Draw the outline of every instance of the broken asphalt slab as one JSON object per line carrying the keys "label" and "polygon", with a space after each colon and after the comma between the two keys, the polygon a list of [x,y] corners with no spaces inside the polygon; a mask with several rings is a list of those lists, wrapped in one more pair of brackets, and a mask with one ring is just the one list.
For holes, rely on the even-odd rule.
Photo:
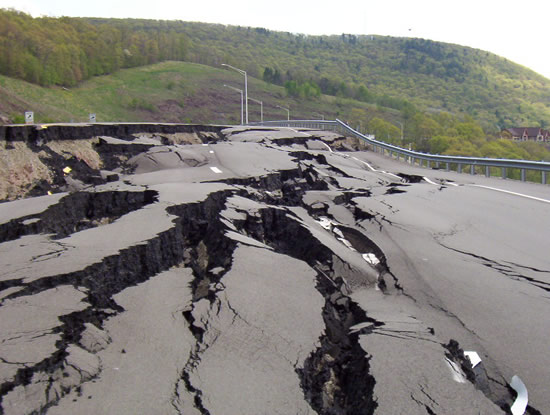
{"label": "broken asphalt slab", "polygon": [[[0,383],[0,414],[43,414],[182,413],[199,414],[316,413],[320,414],[429,413],[506,413],[519,406],[508,380],[520,376],[530,396],[525,413],[550,412],[546,391],[550,378],[546,339],[550,275],[543,237],[549,230],[547,206],[536,201],[466,186],[477,177],[455,186],[433,186],[444,181],[445,171],[427,181],[414,169],[368,152],[345,152],[353,142],[337,134],[311,130],[144,125],[83,126],[81,144],[70,127],[2,131],[13,143],[1,151],[17,151],[22,160],[33,156],[42,166],[6,186],[4,199],[33,196],[0,204]],[[463,350],[475,351],[481,360],[474,368]],[[508,184],[493,179],[493,188]]]}

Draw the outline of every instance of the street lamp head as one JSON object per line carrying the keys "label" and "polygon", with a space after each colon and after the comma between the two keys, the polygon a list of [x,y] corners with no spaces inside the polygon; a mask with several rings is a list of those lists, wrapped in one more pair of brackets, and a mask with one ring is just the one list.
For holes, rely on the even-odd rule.
{"label": "street lamp head", "polygon": [[277,107],[282,109],[286,111],[287,113],[287,120],[290,120],[290,109],[285,107],[283,107],[279,105],[277,105]]}
{"label": "street lamp head", "polygon": [[237,68],[233,66],[228,64],[222,63],[221,66],[227,67],[234,70],[238,72],[246,77],[247,74],[245,70]]}

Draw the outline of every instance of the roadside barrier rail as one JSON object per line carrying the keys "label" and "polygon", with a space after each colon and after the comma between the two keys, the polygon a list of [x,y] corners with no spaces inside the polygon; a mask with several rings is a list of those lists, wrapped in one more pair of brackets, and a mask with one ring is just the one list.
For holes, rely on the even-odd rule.
{"label": "roadside barrier rail", "polygon": [[426,163],[426,168],[440,168],[444,165],[446,171],[450,171],[452,167],[456,167],[457,172],[462,173],[464,166],[469,166],[470,174],[476,174],[476,167],[484,167],[486,176],[491,177],[491,168],[501,168],[501,178],[507,178],[508,169],[519,169],[521,173],[521,180],[526,181],[526,170],[541,171],[541,184],[547,184],[548,173],[550,172],[550,162],[508,159],[439,155],[419,152],[406,149],[376,140],[373,135],[364,135],[340,120],[301,120],[279,121],[265,121],[261,123],[255,123],[255,125],[295,128],[303,128],[339,131],[362,140],[376,152],[387,154],[391,157],[395,156],[399,160],[402,156],[404,161],[422,166]]}

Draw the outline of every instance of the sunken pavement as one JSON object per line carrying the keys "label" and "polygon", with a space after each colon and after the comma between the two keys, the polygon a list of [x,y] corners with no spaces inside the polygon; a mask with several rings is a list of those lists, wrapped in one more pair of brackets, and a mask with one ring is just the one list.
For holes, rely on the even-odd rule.
{"label": "sunken pavement", "polygon": [[[0,236],[0,414],[142,414],[237,415],[278,414],[509,414],[518,394],[510,385],[511,375],[519,374],[529,390],[528,414],[550,411],[548,367],[530,360],[521,368],[522,358],[501,350],[506,342],[520,349],[512,337],[500,337],[498,330],[509,322],[487,303],[487,317],[474,316],[463,283],[481,293],[492,278],[534,292],[547,308],[550,286],[544,266],[518,266],[519,259],[499,263],[462,247],[459,236],[474,219],[436,219],[427,211],[439,203],[457,206],[452,192],[463,191],[443,180],[431,184],[405,170],[377,171],[361,143],[333,132],[284,128],[96,124],[92,126],[2,127]],[[531,336],[533,344],[546,344],[539,356],[548,355],[547,330]],[[417,219],[425,212],[431,222]]]}

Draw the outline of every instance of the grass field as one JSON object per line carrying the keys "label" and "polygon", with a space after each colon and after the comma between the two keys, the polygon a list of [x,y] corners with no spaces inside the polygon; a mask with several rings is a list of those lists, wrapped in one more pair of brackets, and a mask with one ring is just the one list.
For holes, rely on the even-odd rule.
{"label": "grass field", "polygon": [[[89,113],[95,113],[99,122],[166,122],[236,124],[240,122],[240,94],[223,86],[227,84],[240,89],[245,89],[242,75],[229,70],[185,62],[164,62],[155,65],[123,70],[107,76],[96,77],[70,89],[58,87],[45,88],[16,79],[0,76],[0,115],[12,122],[22,122],[23,111],[35,111],[35,122],[87,122]],[[395,111],[356,101],[326,96],[313,100],[300,100],[287,97],[284,88],[250,77],[248,81],[248,93],[250,97],[263,102],[264,120],[286,119],[286,112],[276,105],[290,108],[292,119],[346,118],[354,110],[364,112],[370,116],[379,116],[398,119],[399,113]],[[260,105],[249,100],[249,122],[260,121]]]}

